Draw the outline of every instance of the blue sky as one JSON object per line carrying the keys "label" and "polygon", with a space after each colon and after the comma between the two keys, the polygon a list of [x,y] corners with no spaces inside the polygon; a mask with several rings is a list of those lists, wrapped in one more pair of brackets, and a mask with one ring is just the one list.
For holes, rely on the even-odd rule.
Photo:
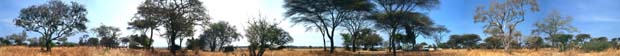
{"label": "blue sky", "polygon": [[[574,17],[573,26],[577,27],[580,31],[573,34],[586,33],[590,34],[594,37],[598,37],[605,36],[609,38],[613,38],[620,37],[620,30],[615,30],[615,28],[620,28],[620,4],[620,0],[540,0],[538,1],[541,11],[533,13],[532,12],[528,12],[526,21],[518,26],[518,30],[522,31],[523,35],[529,35],[531,30],[535,28],[531,25],[535,22],[544,18],[551,10],[558,10],[562,15]],[[207,13],[212,17],[212,22],[219,21],[226,21],[237,27],[239,33],[244,34],[243,29],[247,26],[247,22],[251,17],[255,17],[260,14],[274,20],[273,22],[279,22],[281,27],[290,33],[294,40],[294,42],[288,45],[309,46],[322,46],[322,42],[321,35],[315,31],[307,31],[300,25],[292,25],[291,21],[286,20],[283,14],[286,10],[282,8],[283,0],[201,0],[208,11]],[[487,37],[482,31],[483,24],[477,24],[473,23],[473,17],[475,6],[488,5],[490,1],[484,0],[440,0],[441,2],[438,9],[423,12],[431,17],[437,24],[444,25],[451,31],[448,35],[455,34],[478,34],[485,38]],[[91,21],[87,23],[88,28],[93,28],[102,25],[108,25],[117,27],[122,29],[122,36],[132,35],[134,31],[125,29],[127,27],[127,23],[136,11],[136,8],[143,0],[63,0],[66,1],[76,1],[86,6],[88,13],[87,18]],[[18,15],[20,9],[33,5],[46,3],[46,0],[0,0],[0,28],[0,36],[5,36],[14,33],[22,32],[22,28],[15,26],[13,21]],[[160,47],[166,46],[165,38],[156,37],[155,42],[155,46]],[[242,40],[232,43],[235,45],[247,45],[246,39],[240,39]],[[340,37],[338,34],[335,39],[335,45],[340,46],[342,42]],[[426,38],[418,38],[419,42],[435,43],[431,40]],[[71,37],[68,41],[77,42],[78,38],[76,37]],[[31,37],[40,36],[36,33],[28,33]],[[384,32],[379,32],[386,40],[387,38]],[[156,35],[164,33],[162,32],[155,32]],[[443,41],[447,41],[447,35]],[[80,34],[73,36],[82,36]],[[198,35],[199,33],[194,34]]]}

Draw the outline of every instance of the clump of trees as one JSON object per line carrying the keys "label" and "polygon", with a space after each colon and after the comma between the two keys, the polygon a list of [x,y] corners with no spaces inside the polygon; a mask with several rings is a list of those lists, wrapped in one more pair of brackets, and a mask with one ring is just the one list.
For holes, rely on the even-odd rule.
{"label": "clump of trees", "polygon": [[[383,38],[382,38],[376,33],[374,32],[376,31],[369,28],[363,28],[365,29],[361,29],[359,33],[361,33],[360,34],[359,38],[353,38],[352,39],[351,34],[348,34],[344,33],[340,35],[342,36],[344,43],[343,43],[344,45],[346,50],[355,50],[357,46],[358,47],[364,47],[361,49],[366,50],[377,50],[374,47],[382,44]],[[353,43],[351,43],[355,41],[356,42],[354,46]],[[353,40],[354,39],[355,39],[357,40]]]}
{"label": "clump of trees", "polygon": [[118,35],[120,35],[119,31],[121,30],[115,27],[103,25],[102,25],[96,28],[91,29],[93,33],[94,32],[95,32],[98,38],[99,36],[100,40],[99,44],[100,44],[106,47],[117,47],[119,45],[118,38],[119,38]]}
{"label": "clump of trees", "polygon": [[[152,33],[154,28],[155,29],[161,26],[166,30],[164,35],[167,40],[168,38],[168,48],[174,55],[176,52],[176,50],[180,50],[182,46],[178,45],[183,43],[183,39],[193,36],[194,30],[194,25],[200,25],[199,22],[206,22],[206,20],[209,20],[208,15],[205,13],[206,9],[202,6],[202,2],[197,0],[146,0],[138,7],[137,20],[135,20],[129,25],[132,25],[139,29],[150,29]],[[179,40],[179,44],[176,43],[177,38]],[[153,37],[152,35],[149,37]]]}
{"label": "clump of trees", "polygon": [[[592,51],[602,51],[607,49],[613,46],[611,45],[613,44],[612,42],[608,42],[607,39],[608,38],[602,37],[598,38],[591,39],[589,42],[585,42],[582,47],[584,48],[581,48],[585,51],[589,52]],[[613,47],[617,47],[617,43],[616,46]]]}
{"label": "clump of trees", "polygon": [[[352,15],[358,15],[355,13],[362,13],[365,11],[370,11],[373,7],[373,5],[367,0],[285,0],[285,3],[284,8],[288,9],[287,10],[285,14],[286,17],[291,19],[292,22],[297,23],[302,23],[311,27],[307,27],[310,29],[314,28],[317,29],[325,36],[330,40],[330,53],[333,53],[335,49],[334,46],[334,38],[336,29],[344,24],[344,21],[348,19],[358,19],[360,18]],[[354,28],[359,29],[358,27],[353,26]]]}

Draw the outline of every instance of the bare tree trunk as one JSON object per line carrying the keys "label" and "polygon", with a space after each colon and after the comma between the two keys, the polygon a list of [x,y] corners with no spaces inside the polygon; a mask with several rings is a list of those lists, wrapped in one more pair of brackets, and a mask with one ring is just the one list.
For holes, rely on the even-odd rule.
{"label": "bare tree trunk", "polygon": [[[391,47],[392,51],[393,56],[397,56],[396,52],[395,41],[394,36],[396,32],[396,29],[392,29],[390,35],[393,37],[390,37],[390,42],[392,49]],[[395,27],[394,26],[394,28],[395,28]]]}
{"label": "bare tree trunk", "polygon": [[325,34],[321,31],[321,33],[323,40],[323,47],[322,47],[324,51],[327,51],[326,44]]}
{"label": "bare tree trunk", "polygon": [[51,46],[52,43],[51,38],[52,40],[51,35],[49,35],[46,39],[46,51],[51,52],[51,50],[52,46],[51,48],[52,44]]}
{"label": "bare tree trunk", "polygon": [[150,34],[149,38],[150,37],[149,41],[149,45],[150,46],[146,47],[152,51],[154,51],[154,50],[152,46],[153,36],[153,32],[154,28],[152,28],[149,30],[151,31]]}
{"label": "bare tree trunk", "polygon": [[352,36],[352,51],[355,52],[356,52],[357,48],[357,43],[356,45],[357,40],[356,42],[357,35],[357,31],[356,33],[353,33]]}

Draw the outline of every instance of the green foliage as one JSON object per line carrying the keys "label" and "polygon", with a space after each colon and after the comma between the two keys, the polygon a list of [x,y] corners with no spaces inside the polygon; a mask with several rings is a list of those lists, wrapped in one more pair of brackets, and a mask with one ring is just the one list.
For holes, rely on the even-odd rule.
{"label": "green foliage", "polygon": [[26,31],[24,31],[19,34],[14,33],[5,37],[9,38],[6,40],[12,40],[14,44],[15,43],[17,45],[23,45],[27,44],[23,42],[26,41],[27,37],[28,37],[26,33]]}
{"label": "green foliage", "polygon": [[308,27],[308,28],[317,27],[317,29],[319,29],[321,33],[325,34],[329,39],[330,40],[332,40],[330,50],[331,48],[330,52],[333,53],[335,49],[333,45],[333,39],[335,35],[334,31],[336,31],[336,28],[343,24],[345,20],[352,17],[351,15],[353,15],[362,14],[357,12],[371,11],[372,10],[374,6],[367,0],[284,0],[285,3],[284,8],[288,10],[285,14],[286,17],[290,18],[292,22],[304,24],[312,27]]}
{"label": "green foliage", "polygon": [[589,41],[598,41],[607,42],[608,41],[607,37],[600,37],[598,38],[594,38]]}
{"label": "green foliage", "polygon": [[[381,45],[383,40],[374,30],[367,28],[365,28],[360,31],[360,35],[359,38],[355,38],[358,39],[355,41],[357,41],[356,45],[362,46],[363,46],[365,50],[370,49],[368,48],[373,49],[374,49],[373,46]],[[344,43],[343,43],[346,47],[344,48],[350,48],[348,47],[353,45],[352,44],[351,42],[353,41],[350,36],[352,35],[348,34],[341,34],[341,35],[343,38]],[[356,47],[358,46],[354,46]]]}
{"label": "green foliage", "polygon": [[[145,20],[156,20],[151,23],[146,23],[143,25],[152,25],[150,26],[140,26],[140,28],[146,28],[144,27],[151,28],[151,33],[152,31],[153,33],[152,29],[157,28],[156,26],[161,25],[166,30],[164,36],[166,36],[168,43],[172,43],[168,45],[168,50],[174,54],[177,50],[181,49],[179,45],[183,43],[183,38],[185,38],[193,36],[194,30],[194,25],[198,25],[197,21],[198,22],[202,22],[205,21],[209,19],[208,15],[205,13],[206,9],[202,6],[202,2],[197,0],[145,0],[144,3],[139,6],[138,7],[138,13],[136,13],[140,16],[138,17],[149,18]],[[180,44],[176,44],[176,39],[179,39]]]}
{"label": "green foliage", "polygon": [[29,42],[28,46],[40,46],[41,44],[41,40],[38,38],[30,38],[26,40]]}
{"label": "green foliage", "polygon": [[[248,47],[250,51],[250,56],[260,56],[264,53],[265,49],[265,48],[269,48],[269,46],[281,46],[287,43],[289,43],[293,41],[292,37],[285,31],[277,26],[279,24],[275,23],[271,23],[265,20],[267,18],[255,18],[256,20],[249,22],[249,27],[245,29],[246,34],[244,35],[247,37],[248,41],[250,44],[250,46]],[[258,50],[258,52],[255,51]]]}
{"label": "green foliage", "polygon": [[187,43],[186,48],[192,50],[202,50],[207,43],[206,44],[203,40],[202,42],[201,39],[188,39]]}
{"label": "green foliage", "polygon": [[537,49],[543,47],[544,43],[544,41],[541,37],[537,36],[533,36],[535,37],[531,37],[526,39],[526,43],[528,47]]}
{"label": "green foliage", "polygon": [[211,51],[215,51],[215,48],[220,47],[224,47],[222,46],[228,45],[232,42],[234,41],[238,41],[240,37],[239,38],[240,34],[238,33],[237,32],[235,26],[232,26],[228,24],[230,23],[223,21],[221,21],[216,23],[210,24],[207,26],[211,28],[209,28],[204,30],[204,32],[199,36],[202,41],[198,41],[197,45],[198,44],[204,44],[205,46],[209,46],[210,49],[211,47]]}
{"label": "green foliage", "polygon": [[502,41],[500,37],[488,37],[484,39],[485,44],[484,42],[485,46],[483,47],[490,48],[494,48],[492,49],[501,48],[502,45]]}
{"label": "green foliage", "polygon": [[223,52],[231,52],[235,50],[235,47],[231,46],[225,46],[222,48],[224,48]]}
{"label": "green foliage", "polygon": [[90,29],[94,32],[95,32],[98,37],[101,37],[101,39],[99,43],[104,46],[109,47],[117,47],[119,45],[118,40],[118,35],[120,35],[120,33],[118,33],[120,30],[121,29],[111,26],[102,25],[96,28]]}
{"label": "green foliage", "polygon": [[448,45],[449,45],[454,48],[472,48],[476,46],[478,41],[480,41],[481,40],[479,36],[475,34],[465,34],[461,35],[451,35],[449,40],[448,41]]}
{"label": "green foliage", "polygon": [[526,12],[538,12],[539,10],[538,2],[535,0],[508,0],[504,1],[493,1],[488,4],[490,5],[480,6],[476,7],[474,16],[473,17],[474,23],[479,23],[486,24],[482,27],[484,27],[484,33],[495,37],[499,37],[502,39],[507,40],[511,40],[509,41],[502,41],[504,47],[504,51],[508,53],[510,52],[511,43],[519,37],[520,37],[521,33],[518,29],[516,29],[518,25],[526,20],[525,16],[527,15]]}
{"label": "green foliage", "polygon": [[609,42],[613,45],[613,48],[620,49],[620,38],[611,38],[613,39]]}
{"label": "green foliage", "polygon": [[153,41],[153,39],[149,39],[146,35],[142,34],[138,34],[140,35],[130,35],[129,38],[130,39],[129,44],[130,48],[148,48],[150,46]]}
{"label": "green foliage", "polygon": [[69,37],[76,33],[85,31],[86,28],[85,23],[89,21],[86,17],[87,12],[85,8],[82,4],[78,4],[77,2],[70,2],[70,4],[65,4],[64,2],[57,0],[52,0],[45,4],[37,5],[33,5],[26,8],[21,9],[19,16],[14,20],[16,25],[19,27],[23,28],[27,31],[32,31],[38,33],[40,33],[42,41],[45,43],[46,49],[45,51],[51,51],[52,45],[52,41],[62,37]]}
{"label": "green foliage", "polygon": [[2,37],[0,37],[0,45],[11,45],[12,43],[10,40],[10,39]]}
{"label": "green foliage", "polygon": [[591,38],[590,34],[579,34],[575,36],[576,39],[574,40],[579,42],[583,42],[587,39],[590,39]]}
{"label": "green foliage", "polygon": [[99,39],[97,38],[90,38],[86,41],[86,45],[95,46],[97,46],[99,43]]}
{"label": "green foliage", "polygon": [[582,47],[584,48],[581,48],[585,51],[589,51],[587,52],[592,51],[602,51],[607,49],[611,47],[612,43],[607,42],[603,41],[592,41],[584,43]]}
{"label": "green foliage", "polygon": [[64,46],[73,47],[79,45],[77,43],[69,42],[64,42],[59,46]]}
{"label": "green foliage", "polygon": [[557,34],[555,35],[553,36],[555,37],[551,37],[553,42],[560,43],[560,51],[564,51],[568,49],[570,43],[568,42],[573,39],[573,35],[571,34]]}
{"label": "green foliage", "polygon": [[[563,16],[557,11],[552,11],[550,14],[541,21],[536,22],[534,25],[538,29],[534,29],[533,32],[534,33],[542,33],[547,34],[552,37],[555,35],[553,34],[561,34],[560,31],[569,32],[574,32],[578,31],[577,28],[573,27],[571,24],[573,20],[573,18],[569,16]],[[588,35],[582,35],[581,37],[590,36]]]}

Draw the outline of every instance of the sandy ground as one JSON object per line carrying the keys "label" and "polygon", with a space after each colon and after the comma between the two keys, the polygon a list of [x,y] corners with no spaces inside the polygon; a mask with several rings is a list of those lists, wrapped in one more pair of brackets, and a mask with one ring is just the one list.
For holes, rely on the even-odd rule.
{"label": "sandy ground", "polygon": [[[41,52],[39,47],[13,46],[0,46],[0,56],[171,56],[171,54],[168,50],[164,49],[157,49],[154,51],[143,49],[113,48],[93,47],[82,46],[78,47],[54,47],[51,52]],[[331,54],[327,51],[323,51],[322,48],[298,48],[294,49],[272,50],[267,50],[263,56],[387,56],[390,54],[386,51],[362,51],[354,52],[346,51],[342,49],[337,49],[335,53]],[[501,49],[473,49],[469,50],[465,49],[444,49],[439,51],[397,51],[398,56],[503,56],[508,55]],[[517,56],[620,56],[620,50],[614,49],[610,49],[600,52],[584,52],[577,50],[572,50],[561,52],[554,49],[547,48],[545,49],[534,50],[526,49],[515,49],[510,55]],[[184,56],[248,56],[248,50],[242,48],[232,52],[218,52],[200,51],[196,52],[191,50],[179,51],[183,53],[175,55]]]}

